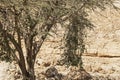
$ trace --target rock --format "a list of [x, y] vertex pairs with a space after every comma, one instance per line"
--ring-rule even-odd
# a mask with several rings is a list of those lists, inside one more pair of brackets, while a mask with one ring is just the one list
[[63, 80], [91, 80], [92, 78], [89, 73], [88, 73], [83, 69], [76, 70], [78, 69], [74, 70], [73, 72], [73, 70], [69, 72], [65, 79]]
[[48, 68], [45, 73], [47, 78], [51, 77], [55, 77], [58, 73], [58, 70], [53, 66], [49, 68]]
[[63, 78], [62, 74], [58, 73], [58, 70], [53, 66], [51, 67], [50, 67], [45, 71], [46, 72], [42, 74], [46, 76], [45, 77], [48, 79], [46, 80], [62, 80], [62, 76]]

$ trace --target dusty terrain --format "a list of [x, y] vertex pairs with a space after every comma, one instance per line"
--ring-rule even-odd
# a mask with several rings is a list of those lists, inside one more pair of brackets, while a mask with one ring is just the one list
[[[89, 72], [93, 77], [94, 75], [94, 80], [119, 80], [120, 78], [120, 57], [105, 57], [89, 56], [84, 56], [82, 57], [83, 59], [83, 65], [86, 71]], [[47, 53], [49, 54], [44, 53], [44, 56], [40, 57], [38, 60], [36, 68], [36, 72], [40, 73], [41, 71], [45, 71], [47, 67], [44, 66], [45, 63], [50, 63], [50, 66], [54, 65], [58, 70], [59, 72], [65, 75], [70, 71], [71, 67], [56, 65], [57, 60], [61, 59], [60, 58], [60, 54], [56, 54], [52, 53], [53, 54], [49, 53], [51, 54]], [[95, 77], [98, 77], [98, 79], [95, 79]], [[46, 58], [42, 58], [44, 57], [46, 56]], [[41, 66], [43, 67], [40, 67]]]
[[[101, 77], [100, 76], [105, 78], [99, 79], [100, 80], [119, 80], [120, 78], [120, 73], [119, 75], [120, 71], [120, 62], [119, 64], [120, 58], [114, 58], [116, 57], [111, 58], [107, 57], [92, 57], [84, 56], [83, 59], [84, 64], [84, 68], [93, 76], [99, 77], [97, 76]], [[108, 79], [105, 79], [106, 78]]]
[[[93, 76], [93, 80], [119, 80], [120, 78], [120, 59], [119, 57], [115, 58], [103, 57], [95, 57], [87, 56], [83, 56], [83, 63], [84, 63], [83, 65], [86, 71], [90, 73], [91, 76]], [[59, 73], [62, 73], [60, 74], [66, 75], [71, 71], [72, 67], [70, 65], [70, 67], [58, 65], [56, 64], [57, 60], [61, 59], [59, 54], [49, 53], [41, 53], [43, 54], [39, 54], [43, 56], [39, 56], [36, 61], [35, 69], [37, 77], [37, 80], [45, 79], [43, 75], [41, 73], [45, 71], [47, 71], [45, 70], [51, 66], [55, 66]], [[21, 77], [19, 73], [19, 68], [15, 65], [13, 64], [15, 63], [10, 64], [12, 63], [1, 62], [0, 69], [0, 80], [21, 80]]]

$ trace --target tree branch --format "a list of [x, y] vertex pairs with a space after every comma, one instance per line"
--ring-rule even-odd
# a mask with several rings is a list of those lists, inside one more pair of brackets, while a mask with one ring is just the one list
[[48, 34], [48, 33], [51, 29], [55, 23], [55, 22], [54, 18], [51, 22], [53, 22], [51, 24], [49, 23], [45, 25], [42, 25], [43, 29], [42, 27], [42, 31], [46, 32], [46, 33], [42, 35], [40, 41], [35, 42], [33, 46], [33, 48], [34, 56], [32, 57], [36, 58], [36, 56], [40, 49], [42, 45]]

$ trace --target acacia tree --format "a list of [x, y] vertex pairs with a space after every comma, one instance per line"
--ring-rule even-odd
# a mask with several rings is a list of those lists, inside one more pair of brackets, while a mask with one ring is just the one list
[[[53, 1], [47, 0], [49, 1], [41, 0], [32, 1], [30, 0], [0, 0], [0, 53], [1, 57], [9, 59], [11, 59], [11, 58], [16, 61], [19, 66], [22, 73], [23, 79], [24, 80], [35, 80], [34, 64], [35, 64], [36, 57], [42, 45], [48, 34], [48, 33], [52, 27], [56, 27], [56, 23], [60, 22], [60, 17], [64, 16], [65, 12], [63, 8], [62, 10], [64, 4], [57, 4], [59, 3], [55, 0]], [[61, 10], [64, 11], [64, 12], [59, 11]], [[58, 7], [61, 6], [61, 8]], [[5, 55], [4, 57], [2, 56]]]
[[93, 29], [94, 27], [94, 26], [91, 22], [87, 17], [88, 17], [90, 12], [93, 11], [94, 11], [99, 8], [101, 10], [105, 10], [107, 6], [108, 7], [111, 6], [115, 8], [116, 8], [113, 4], [114, 0], [100, 0], [102, 1], [96, 0], [66, 0], [67, 6], [69, 6], [69, 13], [68, 13], [66, 18], [69, 19], [69, 24], [67, 28], [66, 27], [65, 42], [65, 48], [64, 53], [62, 58], [63, 63], [68, 65], [79, 66], [79, 68], [83, 68], [82, 65], [82, 59], [81, 57], [85, 50], [85, 45], [84, 40], [86, 35], [87, 35], [85, 31], [87, 29]]
[[[87, 15], [87, 10], [92, 10], [98, 7], [102, 9], [105, 9], [104, 5], [112, 3], [112, 1], [108, 0], [101, 0], [103, 1], [95, 0], [33, 0], [0, 0], [0, 55], [6, 55], [5, 58], [10, 59], [10, 56], [16, 61], [20, 68], [23, 76], [23, 80], [35, 80], [34, 64], [35, 64], [36, 57], [42, 45], [48, 34], [48, 33], [51, 29], [52, 28], [56, 27], [56, 23], [65, 24], [63, 23], [67, 20], [70, 22], [68, 28], [67, 26], [68, 30], [66, 39], [66, 43], [65, 58], [66, 62], [70, 63], [72, 65], [82, 65], [82, 61], [81, 56], [84, 51], [85, 46], [84, 41], [84, 29], [87, 27], [91, 27], [93, 26], [90, 22], [86, 17], [88, 14]], [[76, 54], [76, 52], [80, 47], [80, 54]]]

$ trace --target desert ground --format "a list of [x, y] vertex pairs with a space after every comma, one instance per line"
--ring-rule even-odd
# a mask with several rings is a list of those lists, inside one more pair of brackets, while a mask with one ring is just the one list
[[[91, 80], [119, 80], [120, 78], [120, 58], [118, 57], [106, 57], [90, 56], [82, 56], [83, 61], [83, 65], [84, 69], [94, 78]], [[55, 67], [58, 71], [60, 73], [63, 75], [67, 75], [71, 70], [73, 68], [72, 66], [68, 67], [65, 65], [59, 65], [57, 64], [57, 60], [61, 59], [60, 58], [60, 54], [55, 54], [43, 53], [39, 55], [36, 61], [35, 70], [37, 78], [37, 80], [45, 79], [43, 75], [41, 73], [45, 71], [51, 66], [55, 66]], [[21, 80], [21, 75], [18, 67], [14, 62], [12, 63], [0, 62], [0, 80]], [[43, 56], [40, 56], [41, 55]]]

